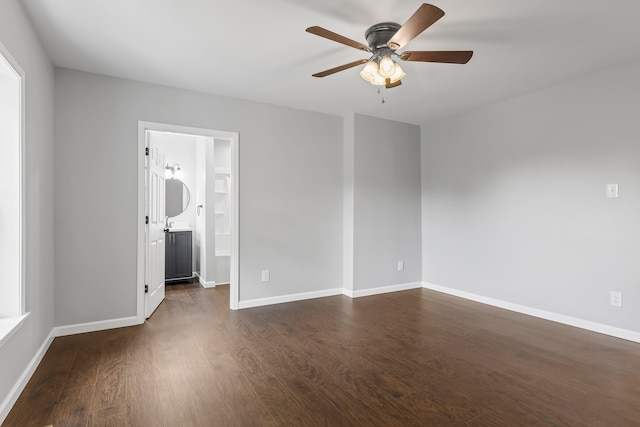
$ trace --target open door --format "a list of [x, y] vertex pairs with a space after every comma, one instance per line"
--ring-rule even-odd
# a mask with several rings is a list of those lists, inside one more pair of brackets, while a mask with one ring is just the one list
[[229, 208], [231, 238], [230, 249], [231, 254], [230, 267], [230, 309], [235, 310], [240, 308], [239, 295], [239, 133], [143, 121], [138, 121], [138, 197], [137, 270], [136, 320], [141, 323], [152, 314], [164, 298], [165, 256], [165, 217], [164, 168], [166, 161], [158, 146], [153, 147], [154, 139], [149, 137], [156, 132], [166, 132], [225, 139], [230, 141], [231, 158], [229, 193]]
[[148, 220], [146, 228], [146, 261], [145, 284], [145, 318], [149, 318], [165, 297], [165, 183], [164, 156], [154, 144], [150, 137], [150, 131], [145, 131], [146, 146], [149, 152], [145, 162], [145, 209]]

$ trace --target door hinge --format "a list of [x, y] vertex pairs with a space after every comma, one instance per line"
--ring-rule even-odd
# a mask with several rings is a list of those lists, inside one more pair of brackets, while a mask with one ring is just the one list
[[145, 155], [148, 156], [149, 154], [149, 147], [145, 147]]
[[145, 293], [148, 293], [148, 285], [145, 285]]
[[145, 224], [149, 224], [149, 216], [147, 216], [149, 215], [145, 216]]

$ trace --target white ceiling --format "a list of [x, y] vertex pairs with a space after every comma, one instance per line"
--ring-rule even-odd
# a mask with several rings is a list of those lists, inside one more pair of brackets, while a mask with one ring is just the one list
[[407, 62], [401, 63], [407, 74], [401, 87], [381, 91], [386, 101], [383, 105], [375, 87], [365, 82], [358, 75], [360, 66], [323, 78], [312, 78], [311, 74], [367, 57], [366, 53], [304, 32], [308, 26], [317, 25], [366, 44], [363, 33], [370, 25], [385, 21], [405, 22], [422, 2], [403, 0], [236, 0], [22, 0], [53, 63], [58, 66], [113, 76], [286, 106], [335, 114], [359, 113], [417, 124], [436, 118], [458, 114], [491, 103], [549, 86], [594, 71], [640, 59], [640, 0], [434, 0], [430, 2], [445, 11], [446, 15], [402, 50], [474, 50], [474, 56], [467, 65]]

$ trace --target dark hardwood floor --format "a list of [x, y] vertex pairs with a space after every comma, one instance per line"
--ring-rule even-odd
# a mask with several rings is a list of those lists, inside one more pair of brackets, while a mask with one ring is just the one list
[[10, 426], [262, 426], [451, 426], [640, 426], [640, 345], [630, 342], [494, 308], [426, 290], [414, 290], [356, 299], [338, 296], [231, 312], [228, 308], [228, 286], [202, 290], [196, 285], [176, 285], [168, 287], [166, 300], [144, 325], [107, 331], [56, 338], [3, 425]]

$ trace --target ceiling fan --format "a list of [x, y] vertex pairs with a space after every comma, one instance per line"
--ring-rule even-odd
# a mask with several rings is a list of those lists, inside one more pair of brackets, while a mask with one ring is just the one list
[[402, 84], [402, 78], [406, 75], [400, 66], [391, 58], [396, 57], [403, 61], [431, 62], [465, 64], [471, 59], [474, 51], [405, 51], [400, 53], [396, 52], [438, 20], [444, 16], [444, 11], [435, 6], [426, 3], [421, 5], [403, 26], [392, 22], [386, 22], [375, 24], [366, 30], [365, 36], [368, 46], [330, 31], [318, 26], [313, 26], [306, 29], [308, 32], [372, 54], [369, 59], [362, 59], [314, 74], [313, 77], [324, 77], [366, 63], [365, 67], [360, 73], [362, 78], [372, 84], [393, 88]]

